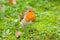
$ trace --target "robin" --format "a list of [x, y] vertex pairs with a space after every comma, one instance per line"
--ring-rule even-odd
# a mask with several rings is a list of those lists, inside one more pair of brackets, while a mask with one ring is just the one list
[[32, 24], [36, 19], [35, 13], [34, 13], [33, 9], [28, 9], [25, 13], [20, 15], [21, 25], [22, 26], [24, 27], [25, 25]]

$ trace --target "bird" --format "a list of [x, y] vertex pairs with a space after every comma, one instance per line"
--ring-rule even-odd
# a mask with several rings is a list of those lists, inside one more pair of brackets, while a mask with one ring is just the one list
[[16, 0], [8, 0], [10, 4], [16, 5]]
[[25, 25], [33, 24], [31, 23], [35, 22], [36, 18], [35, 11], [34, 13], [33, 9], [29, 8], [30, 9], [26, 9], [28, 10], [23, 14], [20, 15], [21, 18], [20, 19], [21, 22], [20, 23], [23, 28]]

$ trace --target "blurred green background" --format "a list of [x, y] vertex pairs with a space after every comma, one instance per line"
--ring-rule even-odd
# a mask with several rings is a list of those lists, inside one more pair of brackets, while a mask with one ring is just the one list
[[[10, 4], [8, 1], [9, 0], [0, 0], [0, 35], [0, 40], [60, 40], [60, 0], [16, 0], [17, 2], [17, 4], [15, 5]], [[31, 25], [27, 25], [25, 28], [21, 28], [20, 23], [20, 19], [19, 14], [23, 14], [28, 8], [33, 8], [34, 11], [36, 15], [36, 21]], [[16, 38], [15, 34], [15, 30], [17, 30], [21, 32], [21, 34], [19, 38]], [[3, 4], [3, 7], [1, 7], [2, 6]]]

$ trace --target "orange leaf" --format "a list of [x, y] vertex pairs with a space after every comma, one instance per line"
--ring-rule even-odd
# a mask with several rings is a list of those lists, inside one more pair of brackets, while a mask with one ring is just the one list
[[9, 0], [9, 4], [10, 3], [14, 5], [16, 5], [16, 0]]

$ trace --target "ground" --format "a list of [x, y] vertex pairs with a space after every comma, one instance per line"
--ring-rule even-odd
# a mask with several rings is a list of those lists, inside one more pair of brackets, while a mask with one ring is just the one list
[[[16, 0], [17, 2], [17, 4], [15, 5], [10, 4], [8, 1], [9, 0], [0, 0], [0, 6], [4, 5], [6, 7], [0, 8], [0, 40], [60, 40], [60, 1], [58, 0], [28, 0], [30, 1], [26, 0]], [[33, 24], [29, 25], [28, 24], [25, 28], [21, 28], [20, 23], [20, 18], [19, 14], [23, 14], [27, 9], [28, 8], [33, 8], [34, 11], [36, 15], [36, 20]], [[17, 30], [21, 32], [21, 34], [19, 38], [16, 38], [15, 34], [15, 30]]]

